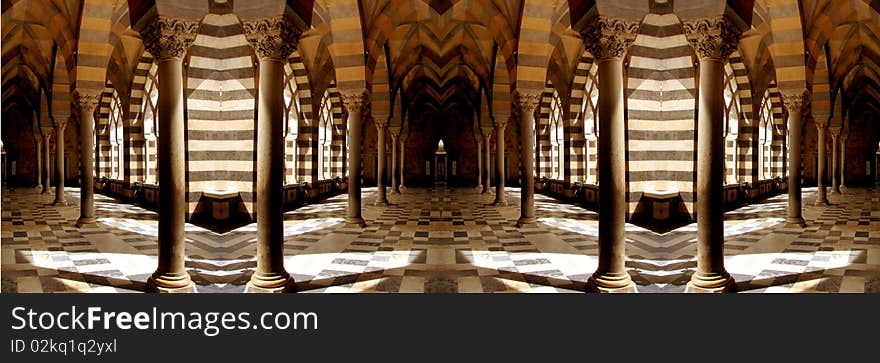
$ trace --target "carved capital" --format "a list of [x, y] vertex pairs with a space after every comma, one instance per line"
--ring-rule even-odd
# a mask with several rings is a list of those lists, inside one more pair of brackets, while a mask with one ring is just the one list
[[379, 129], [386, 129], [389, 123], [389, 119], [384, 117], [377, 117], [379, 118], [374, 118], [374, 123], [378, 130]]
[[830, 135], [834, 140], [838, 139], [841, 133], [841, 129], [842, 128], [833, 126], [828, 128]]
[[505, 118], [493, 118], [493, 128], [496, 130], [502, 130], [507, 126], [508, 120]]
[[341, 97], [343, 105], [349, 113], [356, 112], [362, 112], [369, 102], [369, 97], [365, 90], [364, 92], [357, 93], [359, 92], [345, 92], [341, 93]]
[[393, 126], [388, 128], [391, 137], [393, 140], [397, 140], [400, 136], [401, 132], [401, 127]]
[[538, 106], [540, 102], [541, 96], [541, 92], [525, 92], [516, 90], [514, 96], [516, 103], [521, 110], [521, 114], [526, 115], [533, 115]]
[[785, 107], [788, 112], [799, 112], [802, 110], [803, 106], [806, 101], [806, 94], [802, 92], [803, 93], [782, 93], [781, 97], [783, 103]]
[[727, 59], [736, 49], [740, 39], [742, 32], [738, 26], [725, 16], [718, 16], [710, 18], [705, 18], [684, 22], [683, 27], [686, 37], [700, 59], [706, 58], [720, 60]]
[[623, 58], [635, 39], [639, 28], [639, 23], [632, 21], [623, 20], [606, 17], [600, 15], [597, 19], [589, 24], [583, 33], [586, 50], [598, 59]]
[[141, 33], [145, 49], [157, 60], [175, 58], [182, 59], [195, 39], [199, 24], [197, 22], [160, 16], [147, 25]]
[[254, 49], [257, 55], [261, 59], [271, 59], [280, 60], [288, 58], [292, 52], [296, 49], [301, 33], [295, 25], [283, 16], [259, 19], [243, 23], [242, 25], [245, 37]]
[[96, 94], [88, 94], [79, 90], [75, 90], [73, 94], [75, 103], [79, 110], [81, 115], [84, 114], [92, 114], [97, 107], [99, 102], [100, 96]]

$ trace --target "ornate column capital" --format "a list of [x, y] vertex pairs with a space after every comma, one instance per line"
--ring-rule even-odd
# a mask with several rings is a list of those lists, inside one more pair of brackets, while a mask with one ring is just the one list
[[52, 117], [52, 123], [53, 127], [63, 129], [66, 125], [68, 121], [69, 120], [65, 117]]
[[349, 113], [357, 111], [358, 112], [362, 112], [365, 107], [369, 104], [369, 96], [366, 91], [356, 92], [350, 92], [340, 91], [341, 95], [342, 102], [345, 108]]
[[400, 135], [401, 131], [401, 127], [397, 126], [392, 126], [388, 128], [389, 132], [390, 135], [393, 140], [397, 140]]
[[742, 34], [742, 30], [732, 21], [723, 15], [714, 17], [697, 19], [689, 21], [683, 23], [683, 28], [687, 39], [700, 59], [708, 58], [718, 60], [726, 60], [736, 49]]
[[493, 127], [483, 126], [480, 127], [483, 136], [487, 141], [488, 142], [492, 135], [492, 133], [494, 129]]
[[620, 59], [624, 57], [628, 49], [635, 40], [639, 27], [639, 22], [610, 18], [605, 16], [599, 15], [597, 19], [589, 24], [583, 32], [586, 50], [598, 59], [609, 59], [613, 58]]
[[97, 95], [93, 93], [90, 94], [86, 92], [78, 90], [75, 90], [73, 94], [75, 103], [81, 113], [92, 114], [97, 107], [100, 99], [99, 91]]
[[141, 32], [145, 49], [157, 60], [176, 58], [181, 60], [194, 41], [199, 25], [197, 22], [180, 19], [159, 16], [145, 27]]
[[533, 115], [538, 106], [540, 102], [541, 96], [541, 91], [524, 91], [516, 90], [514, 93], [514, 98], [516, 103], [520, 109], [522, 115], [528, 114], [529, 115]]
[[296, 50], [301, 33], [295, 25], [284, 16], [277, 16], [277, 17], [258, 19], [245, 22], [242, 25], [245, 37], [254, 49], [259, 59], [265, 59], [282, 60], [287, 59], [294, 50]]
[[389, 119], [384, 117], [380, 117], [378, 118], [374, 118], [374, 123], [378, 130], [379, 129], [386, 129], [389, 123]]
[[793, 93], [787, 92], [783, 92], [781, 95], [782, 101], [786, 109], [789, 113], [797, 111], [799, 113], [802, 109], [807, 97], [806, 92]]
[[841, 130], [842, 129], [838, 126], [832, 126], [828, 128], [828, 130], [832, 138], [836, 139], [840, 136]]
[[819, 129], [824, 129], [828, 128], [829, 124], [828, 120], [823, 121], [821, 120], [815, 120], [814, 118], [814, 122], [818, 130]]

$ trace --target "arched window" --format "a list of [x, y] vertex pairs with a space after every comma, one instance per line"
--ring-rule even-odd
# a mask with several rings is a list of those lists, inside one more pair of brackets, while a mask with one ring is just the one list
[[117, 91], [114, 89], [110, 102], [109, 127], [111, 148], [110, 153], [111, 171], [111, 178], [120, 180], [124, 178], [124, 149], [122, 111], [122, 106]]
[[158, 127], [156, 109], [158, 98], [158, 91], [156, 74], [157, 68], [154, 63], [148, 72], [143, 95], [141, 114], [143, 115], [144, 140], [144, 158], [143, 156], [145, 178], [144, 182], [150, 184], [158, 184], [157, 151], [157, 143]]
[[726, 72], [726, 79], [724, 93], [726, 122], [725, 123], [725, 142], [726, 156], [725, 161], [726, 179], [726, 183], [731, 184], [737, 183], [737, 171], [738, 165], [737, 144], [740, 108], [740, 101], [738, 93], [738, 88], [735, 75], [731, 66], [728, 62], [725, 68]]
[[759, 171], [759, 179], [767, 179], [771, 178], [771, 147], [773, 135], [772, 132], [773, 123], [772, 106], [769, 91], [765, 91], [760, 112], [759, 129], [758, 149], [760, 166]]
[[564, 164], [564, 155], [563, 157], [564, 142], [563, 127], [564, 123], [562, 106], [558, 91], [554, 90], [550, 103], [549, 126], [551, 149], [550, 161], [551, 167], [551, 178], [556, 179], [562, 179], [564, 173], [562, 169]]
[[296, 183], [297, 153], [297, 140], [299, 118], [300, 102], [297, 92], [297, 86], [295, 77], [289, 64], [285, 67], [289, 78], [284, 90], [285, 116], [285, 164], [286, 168], [284, 181], [288, 184]]
[[584, 159], [585, 183], [598, 184], [597, 156], [596, 152], [598, 144], [597, 140], [598, 130], [598, 112], [597, 108], [598, 94], [596, 72], [596, 67], [591, 67], [589, 75], [585, 84], [585, 90], [582, 107], [583, 117], [583, 124], [585, 144]]
[[331, 156], [330, 147], [332, 140], [332, 121], [333, 123], [332, 107], [329, 90], [324, 93], [319, 114], [318, 125], [319, 179], [329, 179], [330, 172]]

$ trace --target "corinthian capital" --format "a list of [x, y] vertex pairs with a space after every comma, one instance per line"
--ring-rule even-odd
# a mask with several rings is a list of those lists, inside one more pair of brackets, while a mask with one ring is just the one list
[[523, 115], [533, 115], [539, 104], [540, 103], [541, 93], [540, 91], [536, 91], [532, 92], [516, 90], [514, 95], [516, 103], [520, 109]]
[[90, 94], [79, 90], [75, 90], [73, 95], [74, 97], [74, 101], [77, 106], [82, 114], [89, 114], [94, 112], [98, 105], [100, 97], [98, 94]]
[[782, 93], [781, 97], [783, 103], [785, 107], [788, 112], [800, 112], [806, 100], [807, 95], [802, 92], [798, 93]]
[[145, 49], [156, 59], [183, 58], [186, 52], [192, 44], [195, 39], [199, 24], [197, 22], [160, 16], [147, 25], [141, 33]]
[[740, 39], [742, 32], [738, 26], [725, 16], [718, 16], [710, 18], [705, 18], [684, 22], [683, 26], [686, 38], [701, 59], [705, 58], [721, 60], [726, 59], [735, 51]]
[[341, 92], [341, 98], [344, 106], [349, 113], [356, 112], [361, 112], [368, 103], [369, 99], [368, 95], [365, 90], [361, 92]]
[[266, 58], [279, 60], [288, 58], [292, 52], [296, 49], [301, 33], [292, 23], [283, 16], [259, 19], [242, 23], [245, 37], [252, 46], [260, 59]]
[[583, 32], [586, 50], [598, 59], [623, 58], [635, 39], [640, 25], [636, 22], [605, 17], [600, 15], [595, 21], [591, 22]]

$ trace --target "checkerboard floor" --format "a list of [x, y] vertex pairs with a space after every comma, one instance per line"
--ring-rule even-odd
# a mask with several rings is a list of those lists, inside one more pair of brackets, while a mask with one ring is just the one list
[[[402, 292], [425, 293], [487, 292], [579, 292], [597, 265], [597, 214], [541, 195], [536, 196], [538, 226], [519, 230], [512, 225], [519, 216], [519, 189], [508, 188], [509, 207], [490, 206], [493, 196], [478, 194], [473, 188], [433, 189], [409, 188], [401, 195], [388, 194], [392, 206], [374, 207], [375, 189], [364, 189], [363, 200], [367, 228], [344, 228], [345, 194], [285, 213], [285, 264], [302, 292]], [[157, 214], [135, 206], [122, 204], [101, 195], [96, 196], [98, 224], [79, 229], [72, 226], [78, 216], [78, 192], [73, 188], [67, 190], [69, 206], [51, 206], [53, 197], [40, 195], [31, 189], [2, 190], [2, 292], [140, 292], [156, 265]], [[742, 292], [880, 292], [880, 192], [874, 189], [849, 188], [843, 195], [830, 195], [832, 206], [815, 207], [815, 188], [804, 190], [806, 229], [784, 225], [785, 195], [726, 213], [726, 265]], [[662, 235], [627, 224], [627, 268], [641, 292], [682, 292], [696, 266], [695, 223]], [[201, 292], [242, 292], [255, 266], [255, 223], [221, 235], [187, 223], [187, 268]]]

